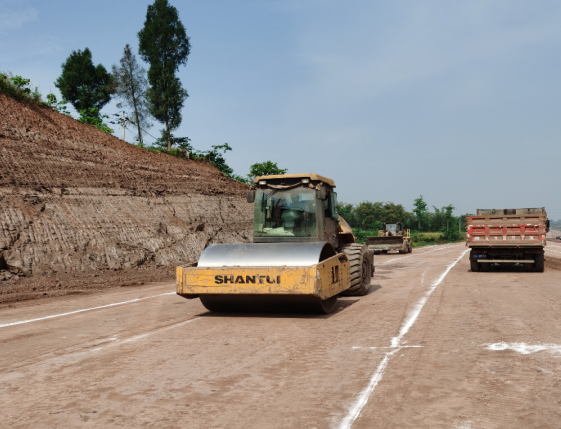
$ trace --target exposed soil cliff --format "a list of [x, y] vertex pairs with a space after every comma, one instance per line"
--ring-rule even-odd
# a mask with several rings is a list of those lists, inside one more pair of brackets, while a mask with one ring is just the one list
[[175, 265], [194, 263], [206, 245], [217, 242], [245, 242], [251, 239], [251, 208], [245, 201], [245, 186], [228, 178], [207, 162], [180, 159], [138, 148], [100, 131], [49, 109], [26, 105], [0, 94], [0, 282], [4, 286], [0, 300], [5, 302], [15, 277], [31, 277], [37, 280], [37, 276], [57, 278], [55, 284], [61, 288], [58, 277], [81, 278], [100, 271], [142, 269], [135, 274], [146, 272], [147, 280], [155, 275], [151, 268], [167, 265], [166, 276], [170, 274]]

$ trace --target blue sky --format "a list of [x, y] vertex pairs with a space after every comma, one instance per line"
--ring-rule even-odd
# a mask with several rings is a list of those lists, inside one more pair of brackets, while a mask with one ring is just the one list
[[[251, 164], [271, 159], [291, 173], [314, 172], [334, 178], [341, 201], [393, 201], [411, 209], [413, 200], [422, 194], [430, 206], [456, 205], [456, 213], [474, 212], [476, 208], [545, 206], [551, 218], [561, 219], [561, 55], [561, 1], [469, 1], [429, 0], [361, 1], [303, 0], [173, 1], [191, 39], [192, 49], [187, 65], [178, 72], [188, 94], [178, 135], [189, 136], [197, 150], [228, 142], [234, 149], [226, 158], [237, 174], [246, 175]], [[31, 79], [46, 95], [61, 71], [60, 66], [72, 50], [90, 48], [95, 62], [108, 68], [117, 63], [127, 42], [137, 49], [137, 32], [142, 28], [149, 0], [127, 0], [86, 2], [68, 1], [0, 0], [0, 68]], [[117, 110], [113, 102], [103, 110], [110, 115]], [[156, 136], [160, 127], [157, 123], [150, 132]]]

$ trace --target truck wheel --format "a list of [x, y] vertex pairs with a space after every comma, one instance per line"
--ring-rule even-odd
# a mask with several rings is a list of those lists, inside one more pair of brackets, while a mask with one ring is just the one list
[[387, 254], [388, 252], [388, 250], [382, 250], [383, 255], [384, 254]]
[[535, 255], [534, 263], [534, 267], [536, 272], [544, 272], [545, 265], [544, 254], [542, 253]]
[[362, 296], [367, 294], [369, 289], [372, 275], [373, 256], [365, 244], [352, 243], [343, 246], [338, 249], [338, 251], [347, 255], [350, 263], [350, 280], [351, 286], [345, 291], [341, 293], [346, 296]]
[[479, 270], [479, 265], [477, 261], [475, 260], [470, 260], [470, 267], [472, 272], [478, 272]]
[[412, 245], [413, 244], [409, 243], [408, 248], [408, 253], [412, 253]]

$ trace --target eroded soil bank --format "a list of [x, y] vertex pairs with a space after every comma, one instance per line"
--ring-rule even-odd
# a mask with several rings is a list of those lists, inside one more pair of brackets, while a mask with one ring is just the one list
[[245, 201], [246, 186], [228, 178], [209, 163], [177, 158], [139, 148], [49, 109], [26, 105], [0, 94], [0, 303], [85, 289], [83, 284], [118, 285], [125, 283], [172, 279], [176, 265], [195, 263], [203, 249], [211, 243], [251, 241], [251, 208]]

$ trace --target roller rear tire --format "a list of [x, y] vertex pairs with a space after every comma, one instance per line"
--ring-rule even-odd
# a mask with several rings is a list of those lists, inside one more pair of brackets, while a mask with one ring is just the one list
[[338, 249], [339, 252], [346, 254], [350, 262], [350, 280], [351, 286], [346, 291], [342, 292], [342, 295], [349, 296], [362, 296], [367, 294], [369, 289], [373, 270], [373, 257], [367, 246], [364, 244], [353, 243], [345, 245]]

